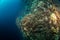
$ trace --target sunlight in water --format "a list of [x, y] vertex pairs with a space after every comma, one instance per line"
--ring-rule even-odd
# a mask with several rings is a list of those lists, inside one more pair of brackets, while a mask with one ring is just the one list
[[4, 1], [5, 0], [0, 0], [0, 5], [2, 5]]
[[8, 3], [8, 0], [0, 0], [0, 9], [4, 8], [2, 9], [4, 9]]

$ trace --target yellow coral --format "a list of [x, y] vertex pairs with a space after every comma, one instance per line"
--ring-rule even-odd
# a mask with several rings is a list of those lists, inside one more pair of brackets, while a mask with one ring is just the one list
[[50, 18], [53, 22], [55, 25], [57, 22], [57, 18], [55, 14], [53, 12], [50, 16]]

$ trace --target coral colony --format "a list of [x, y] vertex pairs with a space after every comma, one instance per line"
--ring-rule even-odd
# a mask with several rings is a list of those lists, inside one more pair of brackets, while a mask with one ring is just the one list
[[[24, 14], [26, 15], [21, 19], [17, 18], [18, 22], [17, 22], [19, 26], [19, 28], [20, 26], [23, 33], [24, 39], [25, 40], [25, 39], [28, 40], [59, 40], [60, 38], [60, 12], [59, 8], [60, 6], [59, 6], [53, 2], [55, 1], [53, 0], [30, 0], [26, 2], [28, 3], [27, 4], [29, 5], [25, 6], [26, 10], [26, 12], [23, 12], [28, 14]], [[27, 13], [27, 11], [28, 11], [28, 12]]]

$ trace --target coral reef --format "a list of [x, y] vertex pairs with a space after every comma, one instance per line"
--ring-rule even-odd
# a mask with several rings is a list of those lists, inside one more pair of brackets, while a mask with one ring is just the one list
[[[54, 4], [52, 0], [44, 0], [46, 1], [38, 0], [34, 0], [30, 2], [32, 3], [30, 8], [28, 14], [27, 14], [20, 20], [16, 19], [18, 20], [18, 25], [21, 26], [22, 31], [24, 36], [25, 39], [26, 37], [26, 40], [59, 40], [60, 34], [60, 11], [59, 11], [57, 6]], [[27, 9], [27, 8], [26, 7], [26, 9]], [[25, 11], [25, 13], [26, 13], [26, 12]]]

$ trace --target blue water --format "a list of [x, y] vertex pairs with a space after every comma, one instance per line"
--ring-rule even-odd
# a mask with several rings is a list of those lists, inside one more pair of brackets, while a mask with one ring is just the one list
[[17, 29], [19, 28], [17, 27], [15, 22], [17, 17], [17, 16], [22, 14], [21, 11], [24, 7], [24, 5], [23, 0], [0, 0], [0, 40], [22, 40], [23, 39], [22, 34], [20, 30], [21, 29]]

